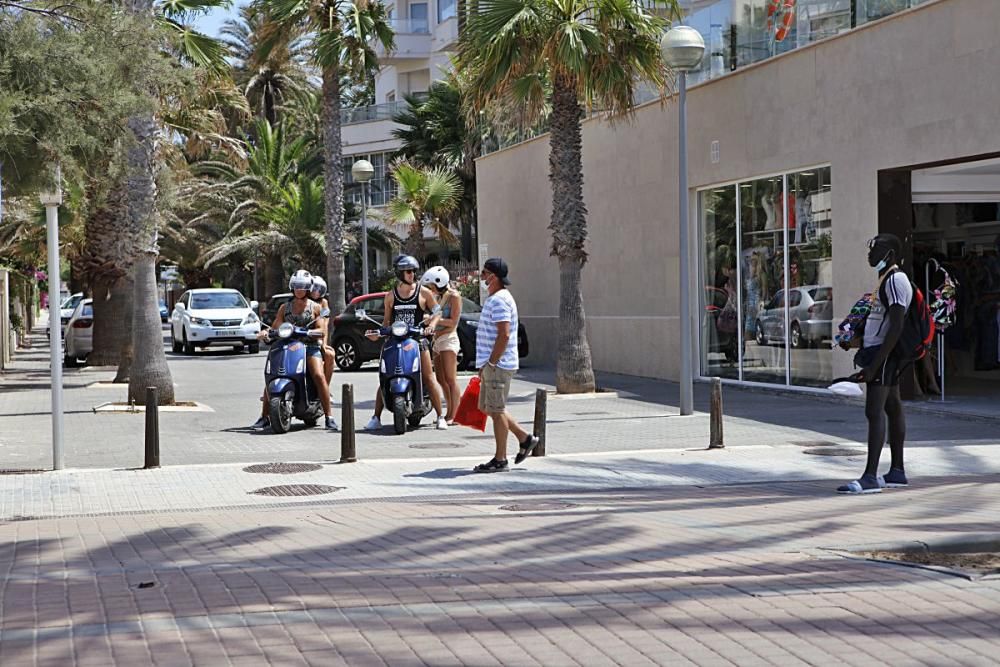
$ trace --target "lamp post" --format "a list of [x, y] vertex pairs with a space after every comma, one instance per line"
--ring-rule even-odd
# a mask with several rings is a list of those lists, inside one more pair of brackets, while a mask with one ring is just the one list
[[362, 240], [362, 294], [369, 294], [369, 278], [367, 240], [367, 185], [374, 175], [374, 167], [368, 160], [360, 159], [353, 163], [351, 170], [354, 181], [362, 183], [362, 216], [361, 220]]
[[681, 25], [670, 29], [661, 38], [661, 56], [667, 66], [678, 72], [678, 149], [679, 157], [678, 180], [679, 219], [680, 299], [680, 353], [681, 357], [679, 406], [681, 415], [693, 415], [692, 325], [690, 311], [690, 274], [688, 228], [687, 148], [686, 141], [686, 73], [700, 64], [705, 50], [705, 43], [699, 32], [693, 28]]
[[52, 425], [53, 470], [64, 469], [63, 440], [62, 367], [62, 335], [59, 294], [60, 276], [58, 218], [58, 207], [62, 204], [61, 183], [61, 172], [58, 165], [51, 170], [48, 181], [39, 192], [39, 200], [46, 210], [48, 258], [50, 353]]

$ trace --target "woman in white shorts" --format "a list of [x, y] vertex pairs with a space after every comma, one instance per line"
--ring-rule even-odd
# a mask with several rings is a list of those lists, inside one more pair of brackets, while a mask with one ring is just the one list
[[443, 266], [436, 266], [427, 270], [421, 278], [421, 283], [434, 291], [441, 306], [441, 317], [435, 330], [432, 349], [436, 379], [442, 388], [447, 407], [445, 416], [448, 424], [452, 424], [461, 396], [457, 380], [457, 361], [460, 344], [457, 330], [462, 308], [461, 295], [451, 286], [449, 272]]

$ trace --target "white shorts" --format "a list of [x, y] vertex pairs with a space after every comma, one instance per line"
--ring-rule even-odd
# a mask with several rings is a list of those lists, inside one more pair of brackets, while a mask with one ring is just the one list
[[449, 351], [457, 354], [460, 349], [460, 342], [457, 332], [452, 331], [445, 333], [436, 335], [433, 340], [433, 351], [437, 353], [445, 351]]

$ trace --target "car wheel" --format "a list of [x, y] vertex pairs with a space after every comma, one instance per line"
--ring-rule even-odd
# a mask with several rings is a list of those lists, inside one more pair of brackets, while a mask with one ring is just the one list
[[244, 349], [244, 347], [241, 343], [240, 345], [235, 345], [233, 346], [233, 350], [237, 353], [242, 353]]
[[757, 321], [755, 326], [756, 330], [755, 335], [755, 339], [758, 345], [763, 346], [767, 346], [767, 340], [761, 322]]
[[250, 354], [258, 354], [260, 351], [260, 342], [253, 342], [248, 345], [248, 349]]
[[802, 335], [800, 325], [796, 322], [794, 322], [791, 327], [790, 337], [791, 347], [799, 349], [805, 347], [805, 341]]
[[64, 358], [64, 366], [68, 368], [74, 368], [78, 366], [78, 361], [76, 357], [67, 353]]
[[171, 345], [173, 353], [178, 354], [182, 352], [182, 344], [174, 338], [172, 327], [171, 329]]
[[352, 338], [344, 337], [336, 340], [334, 344], [335, 361], [339, 369], [343, 371], [355, 371], [360, 367], [362, 362], [359, 348], [356, 342]]
[[183, 350], [186, 355], [191, 355], [195, 354], [195, 347], [193, 343], [189, 342], [187, 336], [186, 329], [182, 329], [183, 335]]

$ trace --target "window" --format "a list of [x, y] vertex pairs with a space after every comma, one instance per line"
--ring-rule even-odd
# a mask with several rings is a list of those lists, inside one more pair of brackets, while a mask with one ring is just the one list
[[833, 291], [832, 280], [832, 232], [830, 167], [822, 167], [702, 190], [699, 194], [701, 225], [701, 273], [703, 280], [701, 335], [701, 374], [758, 382], [807, 386], [827, 386], [832, 378]]
[[442, 23], [447, 19], [455, 17], [457, 13], [456, 11], [457, 5], [456, 0], [438, 0], [438, 12], [437, 19], [438, 23]]
[[409, 6], [410, 29], [409, 32], [416, 33], [425, 33], [429, 32], [428, 13], [428, 6], [426, 2], [411, 2]]

